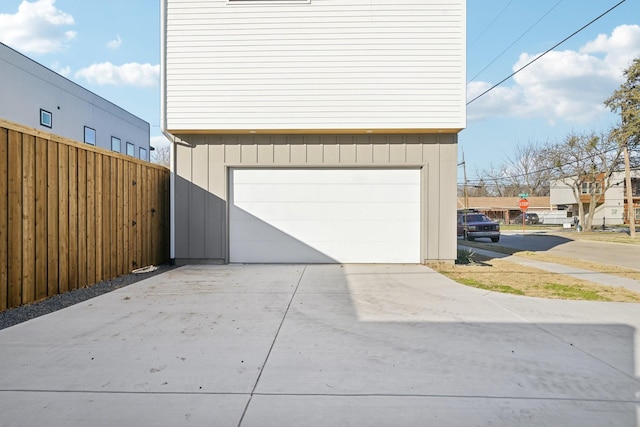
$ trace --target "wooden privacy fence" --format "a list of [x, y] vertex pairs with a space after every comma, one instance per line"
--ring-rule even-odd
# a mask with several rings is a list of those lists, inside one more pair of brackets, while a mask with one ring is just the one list
[[136, 268], [168, 261], [169, 196], [169, 170], [131, 157], [75, 142], [0, 120], [0, 311], [79, 288], [127, 273]]

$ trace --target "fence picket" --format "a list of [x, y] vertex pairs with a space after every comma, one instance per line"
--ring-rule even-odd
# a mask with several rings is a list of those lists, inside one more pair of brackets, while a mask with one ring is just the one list
[[168, 191], [169, 173], [167, 169], [126, 156], [0, 120], [0, 311], [91, 284], [126, 273], [137, 267], [165, 262], [168, 258]]
[[35, 194], [35, 137], [32, 135], [27, 135], [23, 134], [22, 139], [22, 240], [22, 303], [25, 304], [35, 300], [35, 262], [36, 258], [35, 237], [36, 208], [35, 203], [36, 199]]
[[47, 257], [47, 151], [47, 141], [39, 137], [35, 141], [35, 300], [39, 300], [47, 297], [47, 267], [46, 263]]
[[8, 282], [8, 307], [11, 308], [21, 305], [22, 301], [22, 196], [22, 133], [13, 130], [9, 130], [8, 141], [8, 210]]
[[0, 311], [6, 310], [8, 306], [8, 212], [8, 130], [0, 127]]

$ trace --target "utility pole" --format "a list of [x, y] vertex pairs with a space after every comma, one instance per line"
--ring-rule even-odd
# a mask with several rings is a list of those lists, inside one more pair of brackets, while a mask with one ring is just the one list
[[467, 182], [466, 165], [464, 157], [464, 153], [462, 150], [462, 162], [456, 166], [463, 166], [463, 170], [464, 182], [463, 186], [464, 208], [462, 217], [463, 219], [463, 225], [465, 232], [465, 241], [466, 239], [467, 222], [468, 204], [468, 197]]
[[[464, 156], [464, 152], [462, 150], [462, 161], [464, 180], [463, 195], [464, 193], [465, 214], [468, 210], [468, 191], [467, 186], [468, 188], [466, 169], [466, 165]], [[465, 217], [465, 222], [466, 220], [466, 215]]]
[[625, 174], [626, 197], [627, 201], [627, 213], [629, 221], [630, 231], [630, 237], [635, 239], [635, 209], [633, 199], [633, 191], [631, 183], [630, 168], [630, 163], [628, 147], [628, 143], [626, 141], [623, 148], [624, 152]]

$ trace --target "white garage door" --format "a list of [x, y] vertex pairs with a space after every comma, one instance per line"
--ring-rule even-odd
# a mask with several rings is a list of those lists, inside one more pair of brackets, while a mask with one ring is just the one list
[[413, 169], [232, 169], [230, 179], [230, 262], [245, 263], [420, 263], [420, 170]]

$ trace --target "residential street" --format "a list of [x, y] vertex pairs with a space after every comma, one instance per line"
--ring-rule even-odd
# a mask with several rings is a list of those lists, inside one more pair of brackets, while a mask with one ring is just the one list
[[[636, 269], [640, 269], [640, 245], [582, 240], [571, 240], [560, 235], [544, 234], [522, 234], [522, 232], [503, 232], [499, 245], [522, 250], [537, 251], [547, 251], [551, 254], [566, 257]], [[571, 237], [568, 232], [566, 237]]]

